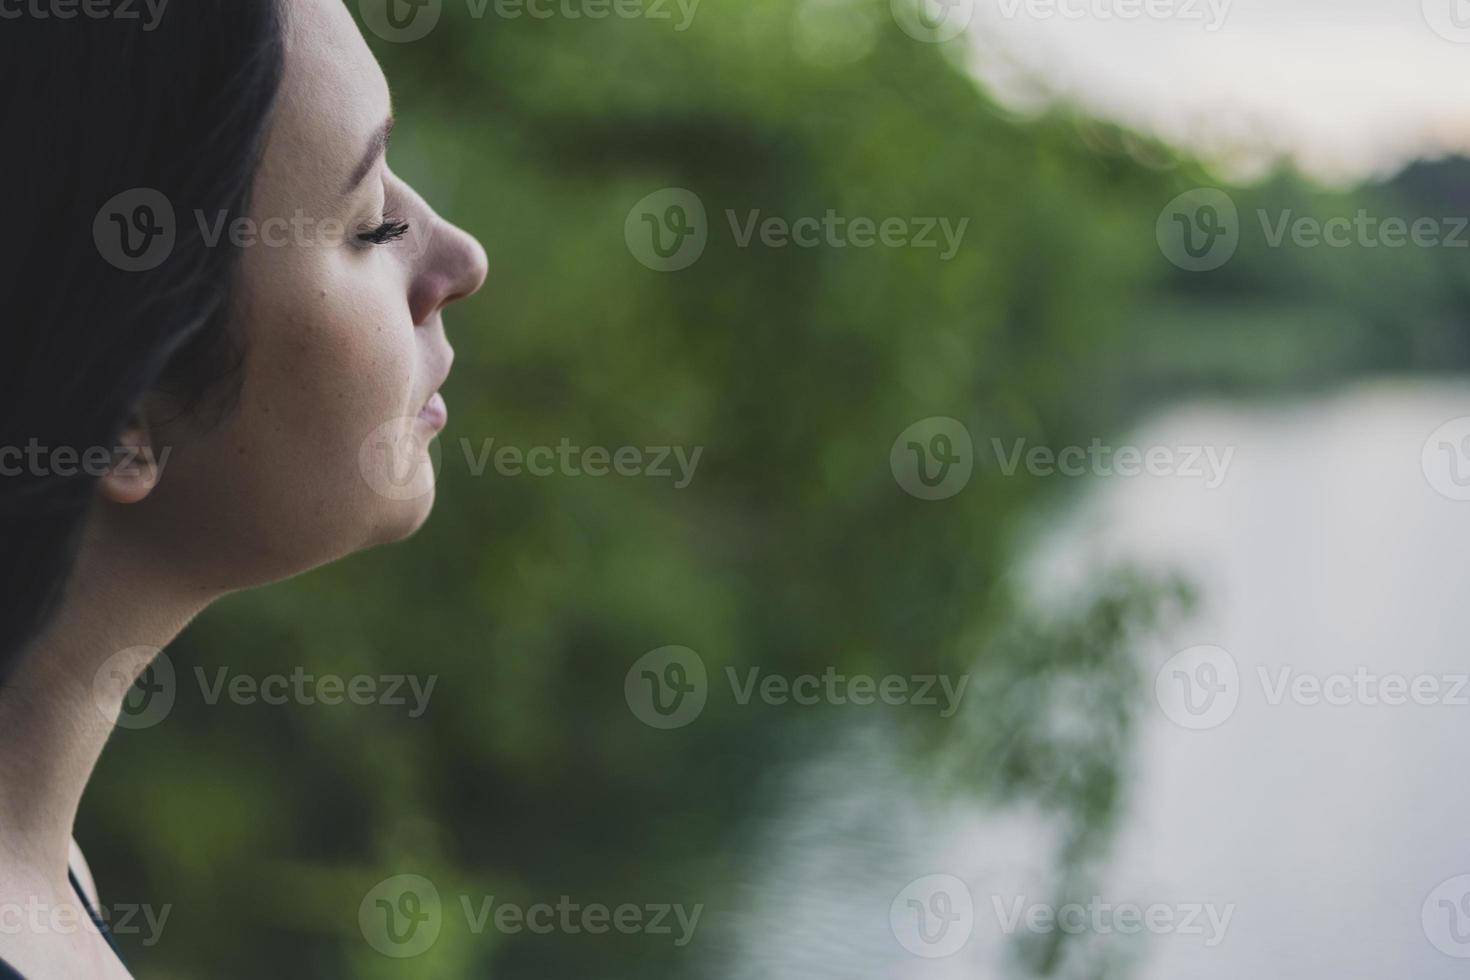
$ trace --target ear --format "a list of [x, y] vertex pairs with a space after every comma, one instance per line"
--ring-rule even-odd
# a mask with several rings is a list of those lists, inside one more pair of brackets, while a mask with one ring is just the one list
[[139, 503], [149, 495], [161, 479], [162, 467], [153, 445], [151, 431], [140, 408], [119, 436], [116, 447], [112, 451], [112, 461], [107, 471], [99, 480], [98, 493], [103, 500], [124, 505]]

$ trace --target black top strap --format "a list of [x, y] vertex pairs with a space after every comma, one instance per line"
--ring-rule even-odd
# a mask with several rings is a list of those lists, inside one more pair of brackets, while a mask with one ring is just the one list
[[116, 955], [121, 959], [121, 955], [114, 938], [104, 919], [92, 905], [80, 883], [73, 869], [69, 868], [68, 873], [69, 881], [94, 925]]

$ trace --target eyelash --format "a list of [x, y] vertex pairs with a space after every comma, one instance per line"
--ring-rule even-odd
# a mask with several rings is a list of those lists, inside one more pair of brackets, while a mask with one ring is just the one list
[[385, 245], [399, 240], [406, 235], [410, 227], [408, 222], [389, 217], [381, 225], [370, 231], [362, 233], [357, 236], [358, 240], [365, 244], [374, 246]]

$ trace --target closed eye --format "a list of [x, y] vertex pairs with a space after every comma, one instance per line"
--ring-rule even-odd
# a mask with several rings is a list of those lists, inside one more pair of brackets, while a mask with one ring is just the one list
[[407, 233], [410, 227], [408, 222], [392, 218], [388, 218], [380, 225], [372, 230], [361, 233], [357, 236], [358, 241], [368, 245], [385, 245], [403, 238]]

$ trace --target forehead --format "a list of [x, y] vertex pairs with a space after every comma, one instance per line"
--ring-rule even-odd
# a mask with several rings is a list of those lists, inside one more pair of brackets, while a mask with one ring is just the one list
[[[298, 192], [314, 191], [318, 194], [339, 189], [365, 150], [369, 137], [389, 114], [391, 106], [386, 79], [342, 0], [286, 0], [286, 67], [271, 132], [262, 164], [261, 185], [287, 181]], [[261, 186], [262, 197], [273, 197], [268, 186]]]

